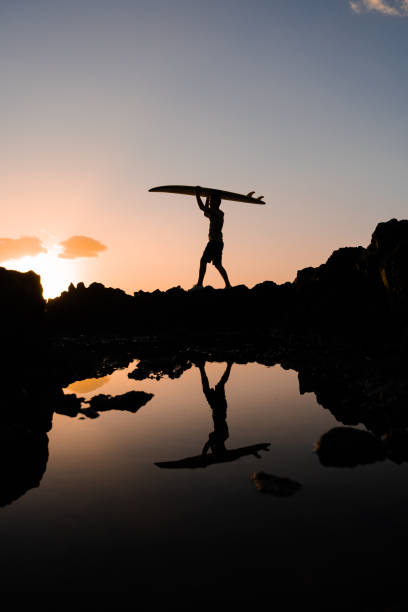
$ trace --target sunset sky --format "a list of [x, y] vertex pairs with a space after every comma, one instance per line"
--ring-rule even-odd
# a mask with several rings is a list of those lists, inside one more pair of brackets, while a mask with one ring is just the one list
[[[251, 286], [266, 279], [282, 282], [293, 279], [297, 269], [322, 264], [336, 247], [368, 244], [375, 224], [393, 217], [406, 218], [408, 175], [408, 0], [34, 0], [0, 0], [1, 141], [0, 188], [2, 219], [0, 238], [0, 265], [19, 270], [33, 269], [42, 274], [46, 297], [58, 294], [70, 283], [97, 281], [129, 291], [190, 287], [196, 282], [199, 259], [207, 240], [208, 223], [191, 197], [148, 193], [149, 187], [168, 184], [204, 185], [245, 193], [254, 190], [265, 197], [266, 207], [225, 202], [224, 261], [232, 283]], [[205, 282], [222, 287], [221, 280], [212, 269]]]

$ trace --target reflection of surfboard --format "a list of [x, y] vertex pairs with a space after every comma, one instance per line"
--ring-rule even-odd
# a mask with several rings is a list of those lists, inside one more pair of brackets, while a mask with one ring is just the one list
[[190, 468], [188, 469], [200, 468], [204, 468], [210, 465], [220, 463], [231, 462], [244, 456], [253, 455], [260, 459], [259, 452], [262, 451], [268, 451], [269, 449], [270, 443], [262, 443], [254, 445], [231, 450], [226, 449], [224, 453], [215, 456], [211, 453], [207, 454], [203, 454], [174, 461], [160, 462], [155, 463], [156, 466], [160, 468], [171, 469]]
[[[252, 190], [248, 195], [244, 195], [232, 192], [216, 189], [204, 187], [200, 187], [200, 195], [203, 197], [214, 195], [218, 196], [223, 200], [227, 200], [257, 204], [266, 204], [262, 200], [263, 196], [253, 197], [254, 192]], [[195, 195], [196, 191], [196, 186], [172, 185], [168, 185], [166, 186], [160, 186], [149, 189], [149, 192], [158, 192], [171, 193], [185, 195]]]

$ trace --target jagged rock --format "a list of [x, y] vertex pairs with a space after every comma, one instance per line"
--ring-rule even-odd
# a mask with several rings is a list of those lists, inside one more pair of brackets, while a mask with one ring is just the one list
[[41, 333], [44, 321], [45, 301], [42, 294], [42, 288], [39, 276], [32, 271], [24, 273], [11, 270], [0, 267], [0, 318], [1, 322], [0, 331], [0, 337], [5, 338], [10, 337], [15, 339], [22, 337], [36, 335]]
[[390, 221], [378, 224], [372, 236], [371, 242], [368, 248], [368, 252], [372, 260], [378, 274], [385, 288], [395, 297], [406, 297], [408, 292], [408, 220], [401, 220], [391, 219]]
[[[408, 221], [393, 219], [376, 227], [369, 247], [347, 247], [337, 250], [319, 267], [300, 270], [294, 282], [280, 285], [268, 280], [249, 289], [241, 284], [227, 290], [208, 287], [199, 292], [189, 292], [178, 286], [165, 291], [137, 292], [132, 296], [119, 289], [107, 288], [100, 283], [71, 285], [60, 297], [48, 301], [45, 319], [50, 331], [68, 330], [76, 334], [95, 332], [137, 334], [156, 334], [176, 337], [182, 334], [223, 334], [234, 333], [254, 335], [285, 328], [298, 335], [313, 330], [326, 336], [357, 336], [367, 342], [375, 326], [378, 343], [384, 342], [384, 336], [399, 335], [398, 341], [408, 345], [408, 330], [404, 315], [408, 299]], [[26, 329], [39, 330], [38, 320], [44, 315], [44, 304], [39, 277], [32, 272], [24, 274], [0, 268], [0, 289], [3, 297], [0, 307], [3, 322], [3, 334], [12, 335]]]
[[[106, 288], [99, 283], [92, 283], [87, 289], [81, 282], [47, 304], [47, 320], [54, 329], [68, 328], [76, 333], [87, 333], [100, 330], [133, 334], [155, 334], [174, 337], [190, 334], [220, 334], [236, 333], [254, 335], [285, 328], [297, 334], [316, 332], [316, 337], [321, 334], [342, 337], [346, 335], [361, 338], [365, 342], [371, 338], [374, 326], [379, 343], [384, 341], [383, 336], [390, 335], [390, 327], [404, 326], [405, 332], [398, 331], [408, 346], [408, 329], [401, 315], [394, 321], [393, 312], [403, 314], [398, 300], [404, 300], [408, 290], [408, 256], [407, 221], [392, 220], [377, 226], [369, 247], [347, 247], [335, 250], [325, 263], [316, 268], [306, 268], [298, 272], [294, 282], [281, 285], [268, 281], [255, 285], [252, 289], [240, 284], [227, 290], [207, 287], [198, 292], [189, 292], [178, 286], [165, 291], [156, 290], [152, 292], [137, 291], [131, 296], [118, 289]], [[390, 305], [389, 292], [395, 300]]]
[[346, 247], [334, 251], [325, 264], [323, 264], [316, 268], [307, 268], [298, 271], [294, 283], [297, 289], [316, 289], [317, 282], [321, 284], [320, 290], [328, 290], [329, 288], [337, 292], [352, 286], [356, 281], [360, 279], [359, 267], [365, 252], [364, 247]]
[[386, 222], [382, 222], [377, 225], [372, 235], [372, 238], [368, 249], [372, 255], [377, 255], [381, 260], [389, 256], [389, 255], [397, 245], [408, 241], [408, 220], [398, 220], [394, 218]]
[[76, 287], [71, 283], [67, 291], [63, 292], [60, 297], [47, 301], [47, 319], [52, 329], [75, 329], [77, 333], [94, 329], [114, 330], [122, 328], [122, 321], [130, 322], [136, 315], [135, 305], [132, 296], [128, 295], [121, 289], [107, 288], [100, 283], [93, 283], [86, 289], [83, 283], [79, 283]]

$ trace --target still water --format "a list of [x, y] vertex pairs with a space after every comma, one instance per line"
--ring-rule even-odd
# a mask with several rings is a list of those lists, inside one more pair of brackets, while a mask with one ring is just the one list
[[[64, 391], [88, 399], [100, 393], [118, 395], [135, 389], [150, 393], [154, 396], [134, 414], [115, 410], [101, 413], [99, 418], [70, 417], [55, 414], [49, 437], [49, 460], [40, 485], [0, 510], [1, 582], [3, 591], [129, 591], [142, 588], [144, 593], [211, 593], [215, 586], [224, 598], [292, 593], [320, 597], [327, 592], [337, 599], [350, 592], [378, 594], [398, 590], [403, 586], [408, 527], [407, 464], [397, 465], [388, 460], [354, 468], [323, 467], [312, 447], [325, 432], [339, 425], [329, 411], [318, 405], [312, 392], [300, 396], [296, 372], [280, 368], [249, 364], [211, 363], [185, 371], [179, 379], [133, 380], [127, 377], [137, 366], [137, 360], [127, 368], [100, 379], [78, 381]], [[250, 476], [259, 471], [296, 481], [302, 486], [292, 495], [284, 497], [259, 492]], [[227, 461], [210, 461], [215, 430], [219, 444], [229, 450], [242, 449]], [[221, 380], [221, 417], [210, 407], [208, 388], [214, 389]], [[269, 449], [246, 455], [245, 447], [269, 443]], [[162, 464], [194, 457], [188, 464]], [[202, 461], [203, 447], [208, 453]]]

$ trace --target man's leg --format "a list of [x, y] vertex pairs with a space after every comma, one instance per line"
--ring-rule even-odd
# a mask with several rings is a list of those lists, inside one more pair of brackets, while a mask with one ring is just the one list
[[216, 264], [214, 264], [215, 267], [218, 271], [222, 277], [225, 283], [226, 288], [230, 288], [231, 286], [227, 273], [225, 269], [220, 262]]
[[197, 286], [203, 287], [203, 282], [206, 271], [207, 263], [202, 257], [200, 261], [199, 275], [197, 283]]

